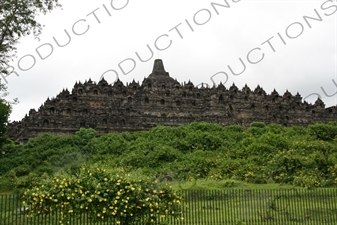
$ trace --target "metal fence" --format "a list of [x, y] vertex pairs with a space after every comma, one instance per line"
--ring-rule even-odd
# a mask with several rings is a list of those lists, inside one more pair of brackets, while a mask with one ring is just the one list
[[[163, 224], [208, 225], [272, 225], [333, 224], [337, 224], [337, 189], [323, 189], [307, 190], [299, 189], [255, 190], [244, 190], [229, 189], [225, 190], [184, 190], [179, 193], [183, 196], [183, 220], [178, 221], [171, 218]], [[0, 225], [53, 225], [59, 224], [57, 212], [53, 214], [43, 215], [28, 217], [25, 213], [20, 196], [16, 195], [0, 195]], [[69, 223], [75, 225], [89, 225], [93, 224], [102, 225], [115, 224], [114, 220], [103, 222], [94, 222], [84, 214], [77, 218], [73, 218]]]

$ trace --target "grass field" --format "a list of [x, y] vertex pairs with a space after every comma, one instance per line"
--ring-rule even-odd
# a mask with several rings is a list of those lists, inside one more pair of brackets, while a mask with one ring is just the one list
[[184, 193], [187, 206], [184, 213], [186, 216], [184, 224], [240, 224], [240, 220], [244, 224], [258, 225], [265, 224], [337, 224], [337, 207], [336, 202], [337, 198], [335, 190], [323, 189], [310, 191], [293, 189], [273, 190], [243, 190], [237, 189], [235, 190], [229, 190], [221, 191], [217, 190], [207, 191], [189, 191]]

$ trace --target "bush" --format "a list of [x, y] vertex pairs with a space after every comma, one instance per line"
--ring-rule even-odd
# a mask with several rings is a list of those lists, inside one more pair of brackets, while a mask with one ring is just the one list
[[222, 146], [222, 142], [223, 140], [215, 133], [211, 133], [207, 131], [201, 132], [203, 131], [197, 130], [193, 132], [192, 132], [187, 135], [186, 139], [189, 144], [190, 148], [190, 150], [215, 150]]
[[22, 165], [20, 166], [15, 169], [16, 175], [17, 176], [19, 177], [22, 176], [28, 175], [31, 171], [30, 167], [27, 165]]
[[103, 169], [97, 169], [93, 170], [82, 168], [77, 176], [66, 174], [43, 180], [39, 185], [25, 191], [23, 197], [26, 201], [23, 203], [27, 206], [31, 206], [30, 212], [32, 216], [36, 214], [49, 213], [56, 211], [60, 213], [61, 224], [70, 222], [71, 215], [80, 215], [81, 212], [87, 212], [90, 216], [98, 221], [105, 221], [112, 217], [117, 220], [116, 224], [126, 225], [136, 221], [154, 222], [169, 216], [173, 216], [180, 220], [181, 212], [180, 197], [167, 186], [161, 186], [148, 180], [140, 179], [134, 179], [126, 175], [121, 175], [110, 173]]
[[83, 146], [87, 145], [88, 142], [95, 137], [96, 133], [96, 131], [94, 129], [90, 128], [88, 129], [84, 128], [80, 128], [80, 130], [76, 132], [74, 136], [77, 145]]
[[109, 133], [109, 134], [102, 135], [96, 138], [92, 139], [84, 149], [84, 151], [93, 154], [112, 154], [119, 155], [126, 151], [128, 146], [128, 141], [124, 138], [122, 134]]
[[[161, 166], [165, 163], [170, 162], [172, 162], [176, 160], [180, 157], [181, 153], [181, 152], [177, 150], [172, 148], [172, 147], [159, 144], [160, 145], [153, 144], [152, 148], [140, 147], [144, 145], [137, 145], [139, 148], [136, 149], [131, 152], [126, 153], [120, 158], [122, 158], [120, 164], [122, 166], [137, 168], [146, 168], [144, 167], [152, 168]], [[146, 144], [145, 141], [144, 144]]]
[[221, 125], [215, 124], [204, 122], [192, 122], [186, 126], [186, 129], [189, 130], [193, 132], [199, 130], [197, 131], [208, 132], [219, 132], [223, 131], [223, 127]]
[[250, 125], [250, 127], [265, 128], [266, 126], [267, 125], [263, 122], [252, 122]]
[[285, 150], [289, 148], [289, 144], [287, 140], [283, 135], [279, 134], [271, 133], [272, 132], [267, 132], [258, 138], [257, 142], [262, 143], [264, 143], [274, 147], [278, 149], [279, 150]]
[[229, 125], [225, 127], [224, 126], [224, 131], [227, 132], [231, 133], [232, 132], [238, 132], [240, 133], [244, 131], [244, 128], [242, 126], [238, 125]]
[[14, 170], [10, 170], [6, 175], [5, 177], [6, 177], [12, 186], [15, 186], [17, 181], [17, 177], [15, 172]]
[[107, 165], [111, 168], [125, 167], [129, 171], [141, 171], [152, 177], [162, 177], [169, 174], [172, 179], [187, 179], [188, 177], [209, 178], [221, 180], [235, 176], [242, 180], [257, 183], [270, 182], [293, 183], [296, 176], [296, 183], [302, 185], [303, 176], [309, 177], [313, 174], [317, 177], [316, 181], [321, 186], [337, 185], [337, 141], [336, 131], [337, 122], [311, 125], [307, 128], [295, 126], [291, 127], [283, 127], [277, 124], [267, 124], [255, 122], [247, 129], [237, 125], [225, 126], [196, 122], [185, 126], [175, 127], [169, 127], [159, 126], [148, 131], [134, 132], [113, 133], [96, 135], [95, 131], [91, 129], [82, 129], [75, 134], [67, 136], [55, 136], [46, 134], [30, 139], [28, 143], [24, 145], [6, 144], [2, 149], [5, 153], [0, 156], [0, 175], [4, 175], [12, 170], [16, 173], [18, 186], [23, 187], [29, 187], [44, 173], [53, 174], [61, 169], [68, 171], [75, 175], [84, 163], [100, 165]]
[[268, 163], [266, 167], [266, 171], [268, 176], [273, 180], [278, 183], [291, 183], [296, 175], [300, 173], [303, 168], [304, 158], [303, 156], [297, 155], [293, 149], [286, 151], [280, 151], [273, 155], [273, 157]]
[[308, 126], [310, 135], [311, 135], [321, 140], [328, 141], [333, 140], [337, 135], [337, 125], [335, 125], [332, 123], [328, 124], [318, 124], [310, 125]]
[[256, 137], [260, 136], [265, 133], [265, 128], [257, 127], [253, 127], [255, 126], [248, 128], [245, 133], [247, 135], [252, 135], [250, 136]]

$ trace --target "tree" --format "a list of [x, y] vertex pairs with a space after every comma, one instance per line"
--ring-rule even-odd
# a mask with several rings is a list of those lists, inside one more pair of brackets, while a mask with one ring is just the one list
[[10, 105], [5, 101], [1, 99], [0, 100], [0, 147], [1, 149], [3, 142], [4, 144], [5, 135], [7, 128], [7, 123], [10, 112]]
[[[1, 79], [0, 82], [0, 150], [5, 140], [5, 135], [7, 128], [8, 119], [11, 111], [11, 102], [6, 101], [5, 98], [8, 95], [7, 88], [4, 84], [1, 83]], [[16, 103], [17, 102], [16, 98], [12, 103]]]
[[[20, 38], [33, 32], [34, 34], [41, 33], [42, 25], [36, 21], [36, 17], [40, 12], [44, 14], [51, 11], [55, 8], [61, 6], [57, 0], [0, 0], [0, 74], [3, 78], [10, 73], [8, 70], [10, 61], [16, 56], [16, 49], [15, 45], [19, 43]], [[16, 98], [12, 103], [4, 99], [8, 94], [6, 85], [0, 80], [0, 147], [3, 144], [9, 116], [11, 111], [11, 105], [18, 102]]]
[[19, 43], [20, 37], [28, 35], [31, 33], [37, 34], [41, 32], [42, 28], [42, 25], [36, 21], [36, 16], [40, 13], [47, 14], [45, 13], [52, 11], [55, 7], [60, 7], [59, 0], [0, 0], [0, 75], [5, 75], [9, 74], [8, 68], [9, 66], [9, 62], [15, 57], [16, 53], [15, 51], [16, 49], [15, 45]]

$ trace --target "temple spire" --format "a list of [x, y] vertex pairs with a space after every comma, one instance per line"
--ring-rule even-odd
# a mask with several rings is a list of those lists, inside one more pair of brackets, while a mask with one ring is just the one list
[[163, 61], [160, 59], [156, 59], [154, 63], [152, 74], [159, 75], [166, 75], [167, 73], [164, 68]]

